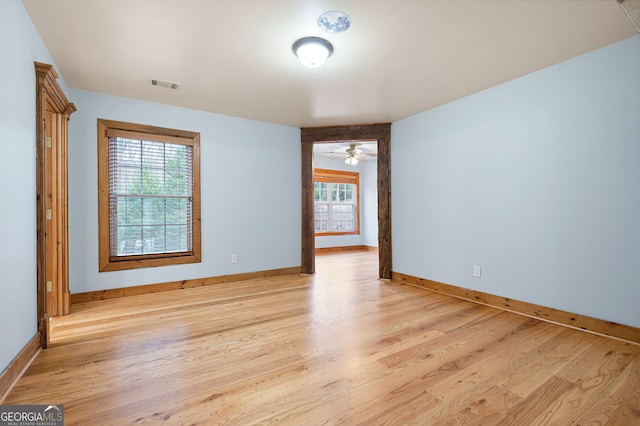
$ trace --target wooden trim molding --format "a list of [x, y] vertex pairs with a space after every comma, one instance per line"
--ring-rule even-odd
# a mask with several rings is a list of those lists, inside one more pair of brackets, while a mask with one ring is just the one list
[[349, 183], [354, 184], [359, 184], [359, 172], [354, 172], [338, 170], [326, 169], [314, 168], [314, 181], [319, 182]]
[[[102, 119], [97, 119], [98, 166], [98, 213], [99, 271], [101, 272], [201, 262], [201, 203], [200, 172], [200, 133], [196, 132]], [[110, 225], [109, 150], [109, 138], [118, 136], [162, 142], [186, 145], [192, 147], [192, 251], [175, 253], [160, 253], [126, 256], [111, 256]]]
[[315, 251], [316, 255], [342, 252], [365, 251], [377, 251], [377, 247], [362, 245], [355, 245], [353, 246], [341, 246], [321, 248], [316, 248]]
[[76, 111], [76, 107], [73, 103], [69, 102], [66, 96], [57, 82], [58, 75], [52, 65], [38, 62], [34, 62], [37, 88], [45, 90], [47, 95], [46, 100], [42, 99], [47, 103], [46, 107], [51, 110], [64, 115], [68, 118], [72, 113]]
[[40, 332], [37, 332], [34, 336], [18, 354], [0, 376], [0, 405], [4, 400], [9, 392], [15, 384], [22, 376], [27, 369], [31, 364], [39, 352], [41, 347], [40, 341], [41, 339]]
[[68, 124], [71, 114], [76, 111], [75, 105], [69, 101], [57, 82], [58, 75], [52, 65], [34, 62], [36, 78], [36, 132], [36, 254], [37, 318], [42, 348], [46, 347], [48, 340], [48, 318], [69, 313], [68, 250], [68, 155]]
[[455, 286], [399, 273], [392, 272], [392, 281], [421, 287], [439, 293], [527, 316], [540, 319], [545, 321], [623, 340], [640, 345], [640, 328], [620, 324], [591, 317], [551, 308], [478, 291]]
[[343, 141], [377, 141], [378, 154], [377, 159], [378, 213], [378, 242], [379, 278], [390, 279], [392, 270], [391, 203], [390, 138], [391, 123], [381, 123], [366, 125], [338, 126], [301, 128], [302, 208], [301, 268], [303, 273], [310, 274], [315, 273], [315, 242], [313, 208], [314, 201], [313, 186], [313, 143], [333, 143]]
[[71, 294], [71, 304], [83, 303], [101, 300], [106, 300], [132, 296], [192, 288], [243, 281], [257, 279], [270, 278], [285, 275], [300, 274], [301, 269], [300, 266], [291, 267], [221, 276], [168, 282], [103, 290], [88, 292]]

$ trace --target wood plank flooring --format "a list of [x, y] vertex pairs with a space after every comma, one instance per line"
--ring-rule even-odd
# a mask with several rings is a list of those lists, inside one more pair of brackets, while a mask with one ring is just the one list
[[377, 280], [377, 255], [371, 251], [318, 256], [316, 276], [287, 276], [73, 305], [71, 314], [58, 320], [52, 334], [53, 347], [42, 352], [7, 397], [4, 404], [64, 404], [66, 425], [131, 425], [163, 422], [169, 425], [238, 425], [261, 424], [312, 425], [547, 425], [640, 425], [640, 346], [577, 331], [394, 282]]

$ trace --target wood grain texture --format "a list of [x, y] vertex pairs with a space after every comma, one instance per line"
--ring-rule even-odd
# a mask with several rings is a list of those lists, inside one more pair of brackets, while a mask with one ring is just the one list
[[337, 141], [356, 141], [360, 140], [369, 141], [375, 140], [390, 133], [390, 123], [379, 123], [377, 124], [367, 124], [353, 125], [335, 126], [307, 127], [301, 128], [301, 139], [302, 143], [328, 142], [333, 143]]
[[0, 375], [0, 405], [8, 394], [10, 390], [23, 374], [37, 355], [40, 350], [40, 341], [41, 337], [39, 331], [27, 344]]
[[313, 143], [302, 143], [301, 148], [301, 181], [302, 183], [301, 192], [301, 267], [302, 273], [309, 274], [315, 273], [315, 237], [314, 214], [314, 194], [313, 171], [314, 167], [313, 162]]
[[393, 280], [421, 287], [444, 294], [502, 309], [576, 328], [621, 339], [634, 343], [640, 344], [640, 329], [629, 326], [569, 312], [521, 301], [498, 296], [483, 292], [459, 287], [430, 280], [394, 272]]
[[318, 256], [316, 275], [292, 275], [72, 305], [72, 314], [56, 319], [51, 348], [42, 352], [6, 398], [6, 403], [64, 403], [66, 425], [122, 425], [161, 422], [172, 425], [239, 425], [262, 424], [306, 425], [575, 424], [637, 424], [640, 420], [640, 346], [587, 333], [393, 281], [379, 280], [376, 252], [353, 252]]
[[82, 303], [100, 300], [106, 300], [168, 291], [172, 291], [228, 283], [274, 277], [285, 275], [300, 273], [300, 267], [290, 267], [277, 269], [243, 273], [230, 275], [210, 277], [152, 284], [88, 292], [71, 294], [71, 300], [73, 304]]
[[[36, 78], [36, 123], [36, 229], [37, 321], [42, 347], [46, 347], [48, 340], [48, 318], [69, 313], [68, 252], [68, 199], [67, 164], [68, 122], [72, 113], [76, 111], [75, 105], [69, 101], [57, 82], [58, 75], [52, 65], [34, 62]], [[47, 282], [51, 282], [51, 292], [47, 292]], [[52, 214], [48, 220], [47, 210]]]
[[319, 255], [333, 253], [355, 251], [377, 251], [377, 247], [368, 246], [364, 245], [356, 245], [354, 246], [336, 246], [332, 247], [316, 248], [315, 251], [316, 255]]
[[390, 138], [390, 125], [387, 131], [378, 137], [377, 175], [378, 195], [378, 236], [379, 258], [379, 278], [391, 279], [392, 271], [392, 257], [391, 200], [391, 161]]

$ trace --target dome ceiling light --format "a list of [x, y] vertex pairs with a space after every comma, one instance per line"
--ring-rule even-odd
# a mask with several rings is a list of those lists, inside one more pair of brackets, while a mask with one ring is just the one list
[[315, 68], [323, 65], [328, 58], [333, 52], [333, 45], [328, 41], [319, 37], [305, 37], [298, 40], [293, 44], [292, 49], [294, 53], [299, 59], [301, 63], [310, 68]]
[[[305, 66], [312, 68], [320, 67], [333, 54], [333, 45], [327, 40], [320, 37], [311, 36], [305, 37], [298, 40], [293, 44], [292, 49], [294, 53]], [[333, 10], [324, 13], [317, 18], [316, 23], [319, 28], [325, 32], [335, 34], [344, 32], [350, 28], [351, 20], [347, 14], [341, 11]]]

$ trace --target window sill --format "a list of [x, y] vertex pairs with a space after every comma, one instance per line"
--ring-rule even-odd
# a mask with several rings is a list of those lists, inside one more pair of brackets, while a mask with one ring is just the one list
[[201, 263], [201, 258], [192, 253], [188, 254], [173, 255], [143, 256], [128, 256], [124, 259], [112, 258], [108, 258], [105, 263], [101, 262], [99, 269], [99, 272], [104, 272], [122, 270], [162, 266], [176, 265], [180, 264], [197, 263]]

